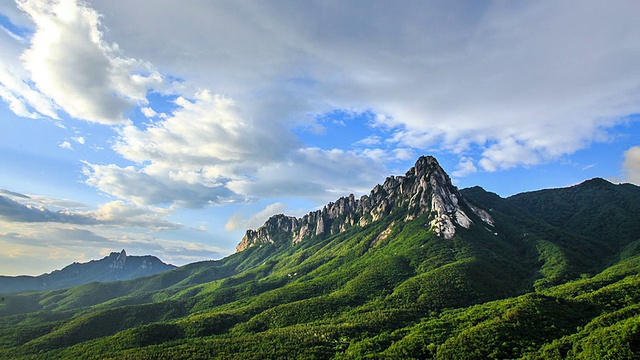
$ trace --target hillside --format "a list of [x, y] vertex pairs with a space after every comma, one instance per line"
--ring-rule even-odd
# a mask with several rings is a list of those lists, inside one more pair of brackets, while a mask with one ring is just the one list
[[128, 256], [124, 249], [120, 252], [114, 252], [100, 260], [94, 260], [87, 263], [74, 263], [56, 271], [38, 276], [0, 276], [0, 294], [14, 293], [25, 291], [34, 291], [51, 290], [71, 287], [93, 282], [106, 282], [131, 279], [152, 275], [175, 268], [175, 266], [166, 264], [156, 257], [152, 256]]
[[0, 358], [177, 358], [263, 359], [268, 358], [311, 358], [322, 359], [391, 358], [481, 359], [492, 358], [598, 358], [627, 359], [640, 357], [640, 238], [637, 231], [640, 199], [640, 188], [632, 185], [614, 185], [598, 178], [573, 187], [526, 193], [504, 199], [477, 187], [458, 191], [433, 157], [421, 157], [405, 175], [390, 177], [361, 199], [349, 195], [299, 219], [277, 214], [261, 228], [247, 231], [236, 253], [222, 260], [196, 263], [145, 278], [109, 283], [93, 283], [63, 290], [5, 295], [0, 300]]

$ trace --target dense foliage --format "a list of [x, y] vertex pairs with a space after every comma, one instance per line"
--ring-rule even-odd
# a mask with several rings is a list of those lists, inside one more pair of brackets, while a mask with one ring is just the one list
[[596, 180], [572, 188], [541, 191], [504, 199], [476, 187], [462, 192], [473, 203], [490, 211], [496, 224], [492, 228], [476, 218], [470, 230], [460, 229], [452, 240], [443, 240], [429, 231], [427, 214], [405, 223], [402, 208], [365, 227], [355, 227], [334, 236], [310, 238], [296, 245], [278, 244], [255, 246], [219, 261], [196, 263], [150, 277], [115, 283], [94, 283], [62, 290], [4, 295], [0, 305], [0, 358], [175, 359], [202, 358], [241, 359], [291, 358], [320, 359], [399, 358], [471, 359], [504, 358], [546, 359], [640, 358], [640, 208], [640, 189], [629, 185], [617, 186]]

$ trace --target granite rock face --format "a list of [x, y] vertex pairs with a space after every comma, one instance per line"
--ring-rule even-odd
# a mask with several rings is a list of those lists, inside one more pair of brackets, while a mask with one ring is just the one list
[[272, 216], [258, 230], [248, 230], [235, 250], [242, 251], [252, 246], [266, 243], [287, 242], [293, 245], [313, 236], [328, 236], [342, 232], [354, 226], [364, 226], [380, 219], [397, 209], [406, 210], [405, 221], [412, 220], [426, 213], [430, 214], [430, 227], [436, 234], [445, 239], [452, 239], [458, 227], [469, 228], [473, 223], [471, 214], [492, 227], [493, 221], [489, 213], [484, 210], [467, 203], [433, 156], [422, 156], [404, 176], [389, 176], [382, 185], [376, 185], [369, 194], [356, 199], [353, 194], [328, 204], [321, 210], [313, 211], [301, 218], [279, 215]]
[[115, 269], [124, 269], [127, 258], [127, 255], [125, 250], [123, 249], [120, 253], [114, 252], [111, 253], [108, 258], [112, 261], [109, 265], [110, 268]]

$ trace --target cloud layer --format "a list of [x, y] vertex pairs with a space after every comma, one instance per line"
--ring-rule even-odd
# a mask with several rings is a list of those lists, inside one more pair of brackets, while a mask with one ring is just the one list
[[[180, 224], [166, 220], [171, 212], [157, 208], [143, 208], [120, 201], [115, 201], [100, 205], [96, 210], [86, 210], [86, 205], [63, 199], [57, 199], [43, 196], [27, 195], [0, 189], [0, 246], [4, 249], [0, 257], [3, 267], [3, 275], [38, 274], [51, 271], [69, 264], [74, 261], [88, 261], [124, 248], [130, 253], [139, 255], [153, 254], [165, 261], [180, 265], [204, 259], [219, 258], [229, 253], [231, 249], [193, 241], [196, 239], [210, 236], [210, 234], [197, 235], [195, 230], [186, 229]], [[169, 233], [173, 236], [160, 235]]]
[[[300, 114], [301, 107], [310, 113], [354, 108], [369, 109], [384, 116], [393, 134], [388, 140], [400, 147], [410, 147], [421, 150], [437, 147], [462, 155], [461, 166], [491, 171], [552, 161], [607, 138], [607, 130], [617, 123], [619, 117], [638, 112], [640, 69], [635, 65], [640, 59], [640, 47], [635, 43], [640, 34], [640, 24], [634, 19], [640, 5], [633, 1], [617, 2], [615, 6], [597, 1], [586, 1], [577, 6], [568, 2], [546, 1], [524, 4], [492, 2], [452, 4], [413, 2], [348, 2], [335, 6], [320, 2], [288, 2], [285, 7], [250, 1], [241, 5], [221, 4], [196, 4], [190, 10], [169, 6], [149, 10], [140, 2], [125, 14], [114, 4], [94, 4], [106, 12], [118, 14], [108, 18], [115, 28], [113, 35], [125, 49], [181, 74], [198, 74], [197, 84], [218, 84], [220, 89], [243, 105], [250, 117], [260, 113], [259, 96], [266, 94], [301, 94], [305, 96], [284, 96], [273, 102], [285, 114]], [[153, 29], [152, 33], [183, 52], [179, 60], [160, 49], [125, 39], [125, 33]], [[179, 27], [154, 20], [171, 16], [179, 23], [197, 13], [197, 18], [212, 20]], [[195, 36], [202, 33], [211, 34], [205, 39]]]
[[[640, 46], [640, 24], [636, 18], [640, 5], [633, 1], [620, 1], [613, 5], [587, 0], [578, 5], [550, 0], [523, 4], [492, 2], [454, 4], [414, 2], [347, 2], [338, 6], [319, 1], [288, 1], [284, 6], [249, 0], [241, 3], [197, 2], [187, 7], [169, 1], [160, 6], [153, 0], [98, 2], [20, 0], [18, 4], [35, 25], [21, 57], [22, 69], [4, 72], [0, 94], [17, 115], [55, 117], [60, 110], [81, 120], [119, 126], [113, 149], [124, 161], [106, 164], [86, 162], [86, 182], [105, 193], [143, 205], [167, 205], [192, 208], [272, 196], [305, 196], [323, 200], [373, 186], [394, 162], [404, 161], [435, 148], [458, 157], [459, 163], [454, 175], [462, 177], [478, 171], [495, 171], [553, 161], [611, 137], [610, 131], [624, 116], [640, 112]], [[350, 149], [317, 148], [302, 143], [293, 130], [322, 131], [318, 119], [337, 110], [373, 113], [370, 129], [383, 129], [384, 135], [365, 136]], [[149, 99], [150, 92], [173, 101], [172, 110], [159, 113]], [[130, 122], [125, 114], [134, 107], [151, 120], [147, 125]], [[73, 144], [67, 140], [59, 145], [71, 149]]]
[[[26, 223], [57, 223], [81, 225], [106, 225], [111, 227], [128, 228], [126, 227], [139, 228], [156, 231], [167, 230], [173, 230], [181, 228], [181, 224], [173, 223], [165, 219], [170, 212], [162, 209], [143, 208], [120, 201], [115, 201], [101, 205], [97, 210], [83, 211], [72, 211], [65, 209], [53, 211], [44, 206], [46, 202], [40, 201], [36, 198], [4, 190], [3, 193], [10, 196], [0, 196], [0, 220], [11, 222]], [[56, 206], [65, 205], [66, 201], [55, 201]], [[25, 200], [37, 205], [24, 204]]]
[[3, 265], [3, 275], [21, 275], [26, 274], [37, 275], [59, 269], [75, 261], [80, 261], [84, 262], [104, 256], [113, 251], [119, 251], [124, 248], [129, 254], [138, 255], [145, 255], [152, 254], [169, 263], [181, 265], [204, 259], [210, 259], [219, 258], [229, 253], [229, 249], [188, 241], [167, 240], [143, 234], [96, 228], [89, 229], [74, 225], [59, 224], [55, 226], [49, 226], [42, 224], [31, 224], [21, 228], [18, 223], [8, 225], [0, 221], [0, 245], [3, 249], [0, 259]]
[[[87, 183], [107, 193], [145, 205], [169, 204], [180, 207], [198, 208], [206, 205], [250, 200], [257, 197], [288, 196], [303, 196], [326, 202], [349, 191], [366, 191], [378, 180], [383, 168], [375, 163], [372, 157], [335, 149], [331, 150], [303, 147], [284, 124], [257, 121], [243, 113], [233, 100], [201, 90], [190, 100], [180, 96], [174, 101], [177, 108], [172, 114], [142, 129], [132, 126], [123, 127], [113, 149], [125, 159], [135, 162], [136, 166], [99, 165], [87, 163], [85, 170]], [[353, 173], [347, 177], [346, 169]]]

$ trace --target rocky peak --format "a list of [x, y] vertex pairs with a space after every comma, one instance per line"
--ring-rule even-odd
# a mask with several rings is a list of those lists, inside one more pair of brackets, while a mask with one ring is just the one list
[[24, 291], [36, 291], [58, 289], [94, 282], [108, 282], [132, 279], [174, 269], [175, 266], [165, 263], [156, 257], [151, 255], [137, 256], [130, 256], [123, 250], [119, 252], [112, 252], [107, 256], [98, 260], [92, 260], [86, 263], [75, 262], [61, 269], [35, 277], [29, 276], [20, 276], [14, 277], [0, 276], [0, 293], [8, 293]]
[[462, 196], [433, 156], [422, 156], [404, 176], [389, 176], [382, 185], [376, 185], [369, 194], [358, 199], [352, 194], [325, 205], [323, 209], [312, 212], [301, 218], [278, 215], [271, 217], [263, 226], [256, 230], [248, 230], [236, 250], [241, 251], [253, 245], [285, 241], [295, 244], [308, 237], [333, 235], [354, 226], [364, 226], [385, 216], [395, 209], [406, 210], [405, 221], [410, 221], [425, 213], [430, 213], [430, 227], [437, 234], [445, 239], [453, 238], [457, 226], [468, 228], [473, 222], [468, 212], [474, 214], [487, 224], [492, 225], [491, 216], [485, 211], [465, 202]]
[[109, 257], [109, 259], [113, 261], [110, 263], [109, 267], [115, 269], [123, 269], [125, 265], [127, 259], [127, 255], [125, 250], [123, 249], [120, 253], [116, 252], [112, 252]]

